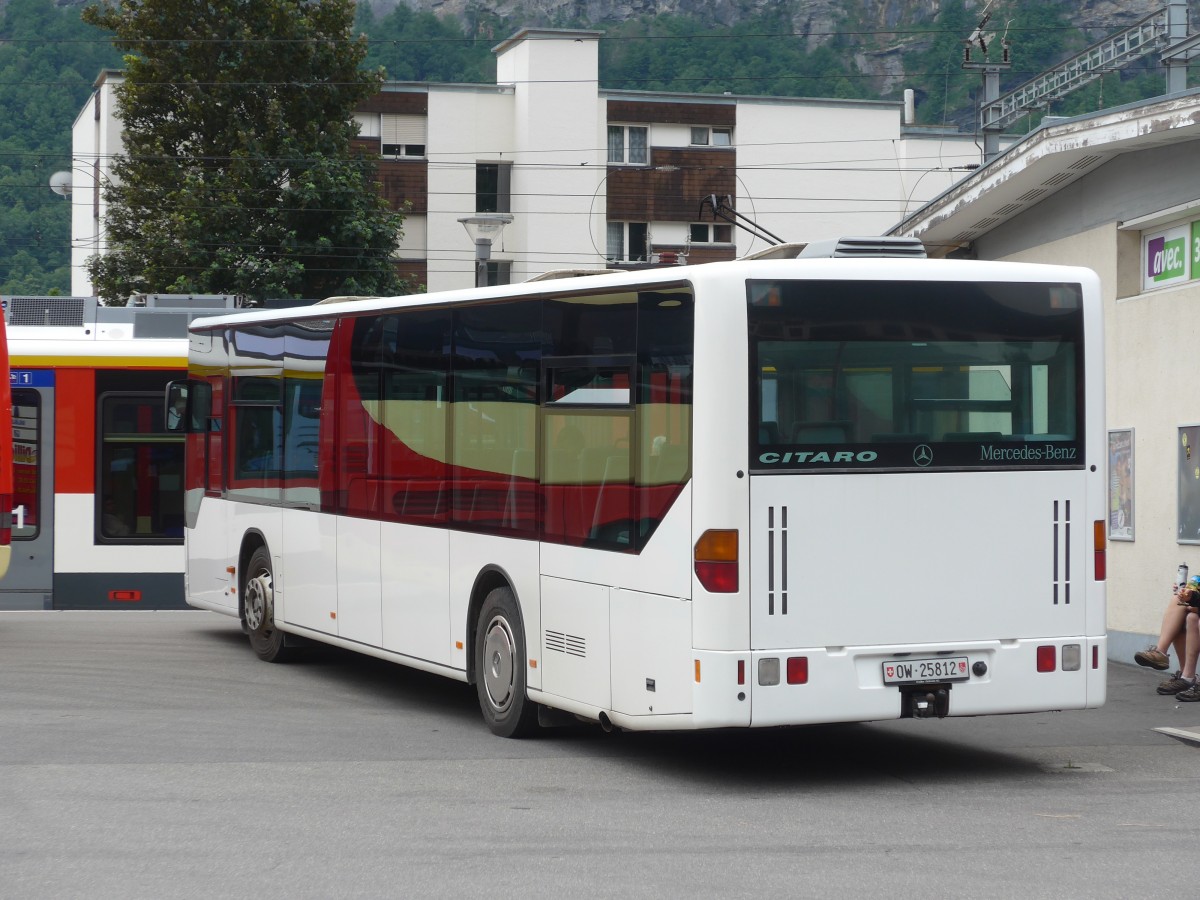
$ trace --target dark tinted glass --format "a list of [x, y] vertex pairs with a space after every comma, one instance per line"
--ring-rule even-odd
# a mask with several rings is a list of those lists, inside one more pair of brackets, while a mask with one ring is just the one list
[[754, 282], [749, 285], [752, 403], [751, 439], [755, 466], [763, 470], [919, 469], [1083, 466], [1082, 303], [1078, 285], [939, 282], [793, 282]]

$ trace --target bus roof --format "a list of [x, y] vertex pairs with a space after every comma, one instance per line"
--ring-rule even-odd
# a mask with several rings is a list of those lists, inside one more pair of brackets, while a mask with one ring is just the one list
[[377, 313], [400, 308], [483, 303], [521, 298], [572, 296], [589, 293], [611, 293], [634, 289], [670, 289], [708, 280], [784, 279], [835, 280], [937, 280], [1077, 282], [1097, 277], [1086, 268], [1029, 263], [911, 258], [816, 258], [745, 259], [707, 263], [691, 266], [668, 266], [589, 276], [382, 298], [336, 298], [336, 302], [281, 310], [258, 310], [204, 318], [193, 322], [188, 330], [195, 333], [244, 324], [328, 319], [347, 315]]

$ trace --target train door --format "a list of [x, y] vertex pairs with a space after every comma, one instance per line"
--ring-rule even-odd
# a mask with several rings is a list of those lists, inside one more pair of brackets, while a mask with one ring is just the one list
[[14, 471], [12, 554], [9, 572], [0, 585], [0, 609], [52, 609], [54, 526], [53, 519], [54, 501], [54, 407], [55, 375], [54, 371], [13, 369], [11, 375], [13, 411]]

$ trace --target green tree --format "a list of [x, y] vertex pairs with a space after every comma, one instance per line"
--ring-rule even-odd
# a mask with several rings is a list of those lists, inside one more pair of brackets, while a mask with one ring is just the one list
[[114, 180], [107, 185], [106, 252], [89, 258], [88, 270], [100, 296], [110, 302], [137, 292], [202, 292], [243, 294], [253, 299], [395, 292], [400, 288], [391, 259], [400, 237], [401, 215], [389, 209], [373, 187], [374, 160], [352, 150], [354, 105], [378, 91], [382, 73], [361, 70], [367, 43], [352, 38], [353, 0], [117, 0], [84, 9], [84, 21], [111, 32], [124, 57], [124, 82], [115, 91], [126, 151], [113, 161]]
[[48, 182], [52, 173], [71, 169], [71, 136], [70, 125], [88, 96], [97, 71], [118, 64], [119, 59], [105, 35], [79, 21], [78, 10], [57, 8], [52, 0], [9, 0], [0, 13], [0, 132], [0, 294], [69, 292], [70, 202], [50, 192]]

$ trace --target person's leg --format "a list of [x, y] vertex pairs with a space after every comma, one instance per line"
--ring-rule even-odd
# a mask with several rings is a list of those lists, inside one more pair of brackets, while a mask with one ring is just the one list
[[1178, 604], [1173, 595], [1164, 613], [1158, 643], [1148, 649], [1135, 654], [1135, 662], [1139, 665], [1165, 671], [1169, 666], [1168, 652], [1174, 644], [1176, 655], [1182, 665], [1183, 653], [1181, 653], [1181, 647], [1175, 643], [1183, 633], [1187, 608]]
[[1196, 675], [1197, 659], [1200, 654], [1200, 615], [1193, 609], [1186, 612], [1186, 647], [1183, 659], [1183, 667], [1181, 678], [1193, 682], [1190, 686], [1175, 695], [1177, 699], [1186, 702], [1200, 701], [1200, 684], [1196, 684]]
[[1171, 677], [1166, 679], [1158, 684], [1156, 690], [1159, 695], [1173, 695], [1177, 696], [1194, 687], [1198, 650], [1200, 650], [1200, 631], [1194, 637], [1188, 630], [1188, 622], [1195, 628], [1196, 614], [1188, 615], [1188, 610], [1183, 607], [1178, 607], [1181, 616], [1186, 617], [1186, 621], [1182, 623], [1183, 627], [1172, 643], [1181, 668]]
[[1186, 613], [1186, 620], [1185, 629], [1186, 639], [1185, 650], [1182, 656], [1182, 677], [1189, 679], [1194, 681], [1197, 673], [1197, 662], [1200, 655], [1200, 614], [1194, 609], [1189, 609]]
[[1181, 667], [1186, 656], [1186, 630], [1181, 628], [1172, 641], [1171, 646], [1175, 654], [1175, 658]]

